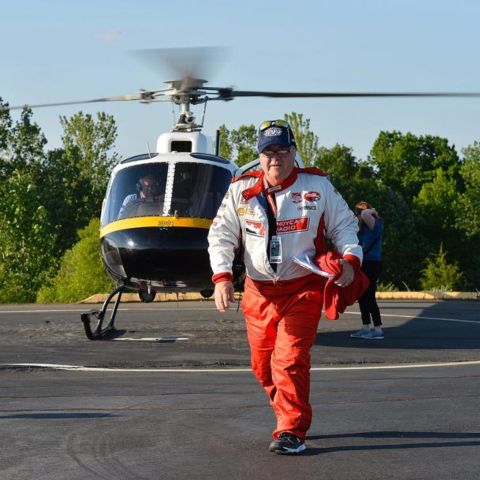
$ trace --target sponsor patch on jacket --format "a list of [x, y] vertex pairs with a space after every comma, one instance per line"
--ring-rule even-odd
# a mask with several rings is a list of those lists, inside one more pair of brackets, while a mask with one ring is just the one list
[[265, 228], [263, 224], [259, 221], [247, 220], [245, 222], [245, 229], [246, 233], [252, 235], [260, 237], [264, 237], [265, 235]]
[[306, 201], [311, 202], [315, 202], [319, 200], [320, 198], [320, 192], [310, 191], [309, 192], [305, 192], [303, 196]]
[[313, 210], [317, 210], [317, 206], [315, 205], [300, 205], [302, 206], [298, 206], [297, 209], [298, 211]]
[[283, 220], [277, 221], [277, 233], [288, 233], [293, 232], [304, 231], [308, 230], [309, 222], [309, 217], [301, 217], [299, 218], [291, 219], [287, 220]]
[[239, 216], [248, 215], [254, 215], [254, 211], [252, 208], [248, 207], [244, 208], [245, 207], [240, 207], [237, 209], [237, 213]]
[[291, 192], [290, 195], [290, 200], [294, 203], [300, 203], [302, 200], [302, 196], [301, 192]]

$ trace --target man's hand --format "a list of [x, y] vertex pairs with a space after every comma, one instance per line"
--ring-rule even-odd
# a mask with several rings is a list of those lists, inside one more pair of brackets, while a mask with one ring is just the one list
[[232, 281], [224, 281], [215, 284], [214, 297], [216, 306], [219, 312], [225, 312], [230, 307], [230, 302], [234, 302], [234, 289]]
[[345, 287], [351, 284], [353, 280], [354, 276], [354, 270], [352, 265], [347, 260], [341, 259], [340, 258], [339, 262], [342, 266], [342, 270], [343, 269], [342, 273], [337, 279], [334, 283], [340, 287]]

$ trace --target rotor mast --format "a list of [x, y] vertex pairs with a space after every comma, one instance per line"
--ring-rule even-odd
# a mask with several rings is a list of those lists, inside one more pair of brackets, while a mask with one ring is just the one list
[[195, 122], [195, 115], [190, 109], [191, 104], [195, 105], [208, 102], [208, 97], [205, 91], [202, 91], [202, 87], [208, 81], [201, 79], [187, 77], [181, 80], [175, 80], [164, 82], [171, 85], [171, 91], [168, 93], [171, 97], [172, 102], [180, 107], [180, 112], [178, 120], [174, 126], [173, 131], [187, 131], [189, 132], [200, 131], [203, 126]]

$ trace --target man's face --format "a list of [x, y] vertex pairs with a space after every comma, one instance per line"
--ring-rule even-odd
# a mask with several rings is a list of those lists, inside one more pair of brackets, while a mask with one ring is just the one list
[[147, 198], [155, 195], [156, 186], [155, 184], [155, 180], [152, 178], [147, 177], [143, 179], [142, 184], [142, 192], [143, 196]]
[[270, 184], [274, 185], [279, 183], [288, 177], [294, 168], [295, 152], [295, 147], [285, 147], [278, 145], [271, 145], [264, 150], [260, 155], [260, 161], [261, 167], [267, 178]]

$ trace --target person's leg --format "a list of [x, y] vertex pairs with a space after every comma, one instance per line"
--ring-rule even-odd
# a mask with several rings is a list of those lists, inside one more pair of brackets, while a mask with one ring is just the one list
[[312, 411], [309, 401], [310, 385], [310, 350], [315, 340], [319, 320], [321, 313], [323, 296], [320, 291], [311, 290], [283, 302], [283, 316], [278, 323], [277, 338], [271, 360], [272, 368], [272, 377], [276, 390], [273, 403], [277, 418], [277, 426], [273, 435], [275, 440], [281, 432], [289, 432], [295, 435], [303, 442], [311, 423]]
[[369, 288], [364, 293], [358, 300], [359, 305], [361, 314], [362, 324], [365, 330], [369, 329], [371, 323], [370, 308], [369, 310], [370, 302]]
[[365, 303], [365, 307], [369, 312], [373, 321], [374, 327], [381, 327], [382, 323], [380, 311], [377, 303], [376, 298], [377, 282], [381, 272], [381, 262], [373, 261], [365, 261], [362, 269], [366, 274], [370, 281], [370, 285], [366, 293], [368, 293], [364, 301]]
[[276, 323], [279, 317], [271, 306], [269, 301], [250, 285], [247, 278], [242, 304], [243, 313], [245, 320], [251, 358], [251, 367], [253, 372], [260, 383], [265, 390], [273, 407], [272, 403], [276, 390], [272, 379], [271, 364], [271, 358], [275, 343], [277, 332], [277, 327]]

